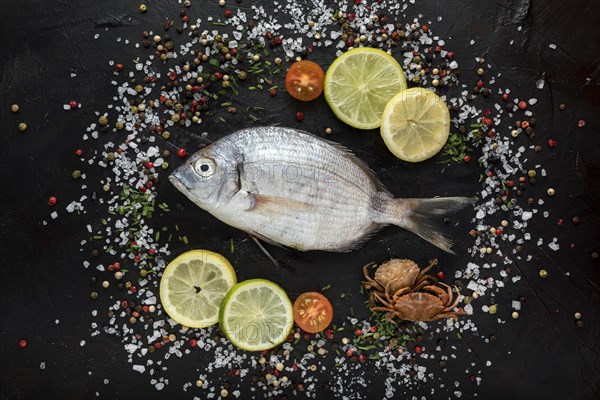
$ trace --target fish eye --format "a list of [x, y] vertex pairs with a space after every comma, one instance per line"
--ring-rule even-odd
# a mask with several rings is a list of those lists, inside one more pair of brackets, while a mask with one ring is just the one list
[[194, 169], [197, 174], [203, 177], [209, 177], [213, 175], [215, 171], [215, 165], [213, 161], [210, 159], [204, 158], [196, 161], [194, 165]]

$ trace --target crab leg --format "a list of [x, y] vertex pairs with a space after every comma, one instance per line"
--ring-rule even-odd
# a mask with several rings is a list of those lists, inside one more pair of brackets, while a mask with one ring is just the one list
[[431, 285], [429, 286], [425, 286], [423, 289], [424, 291], [429, 292], [439, 298], [441, 302], [442, 302], [444, 307], [446, 307], [448, 302], [449, 298], [452, 298], [450, 293], [448, 293], [443, 289], [437, 286]]
[[427, 267], [420, 272], [415, 280], [415, 282], [419, 282], [433, 266], [437, 265], [438, 261], [437, 259], [433, 259], [428, 267]]
[[384, 287], [376, 280], [370, 277], [368, 272], [368, 268], [375, 264], [373, 263], [369, 263], [363, 267], [363, 273], [366, 280], [361, 283], [368, 289], [370, 288], [374, 288], [379, 291], [383, 291]]
[[[446, 288], [446, 292], [448, 297], [444, 302], [444, 306], [448, 306], [452, 301], [454, 297], [453, 293], [452, 292], [452, 287], [442, 282], [438, 282], [441, 286]], [[460, 297], [460, 293], [458, 297], [457, 295], [457, 299], [461, 298]]]
[[456, 287], [454, 287], [457, 291], [457, 295], [454, 300], [453, 304], [445, 308], [443, 311], [448, 311], [453, 309], [458, 305], [460, 298], [460, 293]]
[[[424, 280], [413, 287], [411, 291], [413, 292], [417, 292], [424, 288], [432, 285], [432, 284], [429, 280], [425, 280], [424, 278]], [[430, 277], [431, 276], [427, 276], [423, 278]]]
[[396, 295], [397, 291], [394, 295], [392, 299], [390, 296], [390, 288], [391, 284], [395, 282], [399, 278], [396, 278], [389, 281], [388, 282], [385, 287], [385, 290], [384, 290], [386, 298], [387, 298], [388, 302], [395, 304], [396, 300]]
[[[389, 299], [384, 299], [382, 295], [376, 292], [373, 293], [373, 294], [376, 299], [382, 304], [387, 307], [388, 312], [390, 308], [391, 309], [394, 309], [394, 306], [390, 303], [393, 303], [389, 297], [387, 298]], [[374, 307], [376, 308], [372, 308], [372, 310], [376, 310], [374, 309], [379, 308], [381, 307]]]
[[391, 300], [392, 303], [396, 304], [399, 298], [406, 293], [411, 292], [412, 292], [411, 288], [401, 288], [395, 292], [392, 299]]
[[450, 319], [457, 320], [459, 314], [454, 312], [442, 312], [444, 313], [440, 313], [432, 317], [431, 321], [444, 318], [448, 318]]

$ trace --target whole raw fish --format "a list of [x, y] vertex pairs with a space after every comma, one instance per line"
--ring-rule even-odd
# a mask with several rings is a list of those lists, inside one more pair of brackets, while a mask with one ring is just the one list
[[471, 198], [455, 197], [427, 199], [409, 199], [393, 198], [365, 164], [344, 147], [299, 130], [281, 127], [258, 127], [237, 131], [196, 152], [169, 176], [170, 181], [193, 202], [222, 221], [266, 241], [301, 250], [322, 250], [344, 252], [357, 248], [382, 226], [393, 224], [409, 230], [443, 250], [450, 252], [451, 241], [433, 228], [432, 220], [471, 203]]

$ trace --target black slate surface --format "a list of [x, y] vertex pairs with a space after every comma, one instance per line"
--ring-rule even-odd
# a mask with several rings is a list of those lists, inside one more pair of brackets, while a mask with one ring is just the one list
[[[101, 149], [101, 142], [82, 142], [85, 127], [97, 118], [93, 112], [113, 103], [113, 72], [108, 60], [130, 61], [148, 52], [115, 42], [117, 37], [137, 42], [143, 30], [160, 31], [165, 17], [177, 18], [181, 6], [175, 1], [151, 2], [147, 13], [139, 14], [136, 1], [38, 1], [0, 2], [1, 99], [0, 170], [3, 192], [0, 202], [0, 294], [0, 397], [8, 399], [66, 398], [136, 398], [203, 398], [202, 392], [182, 392], [182, 385], [209, 361], [202, 352], [169, 362], [169, 385], [160, 393], [148, 383], [150, 377], [133, 372], [118, 337], [105, 335], [90, 337], [93, 308], [103, 314], [111, 301], [103, 297], [95, 303], [90, 299], [90, 272], [82, 267], [81, 239], [87, 237], [86, 225], [104, 217], [91, 202], [81, 216], [66, 214], [63, 208], [72, 200], [93, 191], [103, 173], [97, 166], [84, 165], [72, 154], [76, 148]], [[483, 55], [502, 75], [502, 81], [521, 97], [536, 97], [540, 102], [534, 107], [544, 151], [534, 157], [549, 173], [546, 182], [527, 190], [534, 197], [543, 197], [547, 186], [553, 186], [558, 194], [550, 200], [552, 216], [530, 227], [531, 234], [560, 238], [560, 252], [529, 244], [525, 251], [534, 256], [534, 262], [521, 265], [522, 280], [505, 288], [497, 297], [505, 324], [479, 310], [473, 318], [480, 331], [452, 343], [457, 357], [444, 373], [431, 367], [437, 378], [406, 392], [429, 398], [453, 398], [451, 390], [439, 390], [441, 382], [449, 387], [459, 380], [463, 398], [502, 399], [600, 399], [600, 373], [599, 262], [589, 255], [600, 250], [600, 85], [600, 36], [598, 3], [591, 1], [502, 1], [490, 3], [451, 0], [418, 2], [408, 8], [407, 15], [433, 21], [432, 28], [456, 53], [465, 82], [476, 82], [474, 57]], [[468, 261], [470, 213], [453, 219], [458, 257], [444, 254], [399, 228], [385, 228], [361, 250], [348, 254], [314, 252], [298, 256], [270, 248], [289, 268], [276, 269], [243, 233], [229, 227], [193, 206], [164, 179], [159, 182], [159, 200], [183, 204], [185, 209], [173, 211], [167, 218], [190, 236], [190, 245], [176, 243], [171, 247], [174, 254], [199, 246], [228, 254], [230, 238], [237, 244], [231, 259], [241, 280], [256, 277], [272, 278], [286, 289], [291, 297], [332, 284], [329, 294], [335, 300], [342, 291], [352, 293], [344, 302], [334, 300], [339, 324], [350, 307], [360, 308], [364, 299], [358, 291], [362, 265], [396, 256], [423, 260], [437, 256], [449, 275]], [[319, 133], [328, 125], [334, 129], [331, 138], [346, 145], [369, 164], [393, 194], [405, 197], [429, 197], [437, 195], [476, 194], [480, 189], [478, 167], [452, 164], [442, 175], [435, 159], [418, 165], [402, 163], [389, 154], [378, 135], [356, 132], [335, 119], [323, 99], [300, 105], [283, 93], [267, 102], [269, 109], [259, 117], [262, 124], [278, 123]], [[236, 115], [225, 125], [208, 118], [199, 129], [178, 132], [172, 140], [177, 146], [197, 147], [200, 143], [197, 133], [207, 131], [213, 140], [240, 126], [256, 126], [249, 119]], [[192, 4], [190, 15], [222, 15], [216, 2]], [[373, 384], [356, 394], [363, 398], [382, 398], [381, 376], [372, 376]], [[510, 301], [523, 295], [527, 300], [518, 320], [510, 319]], [[88, 190], [82, 192], [69, 176], [76, 167], [85, 171]], [[310, 57], [325, 67], [334, 59], [333, 50], [317, 51]], [[59, 219], [51, 220], [47, 200], [50, 195], [58, 196]], [[63, 105], [73, 98], [84, 104], [81, 110], [63, 111]], [[480, 371], [481, 386], [470, 383], [468, 369]], [[576, 328], [573, 313], [583, 313], [584, 328]], [[249, 386], [233, 379], [245, 398], [250, 395]], [[544, 266], [551, 274], [546, 280], [538, 278], [538, 268]], [[296, 111], [304, 110], [307, 119], [300, 123], [293, 118]], [[544, 142], [552, 136], [559, 146], [549, 151]], [[486, 343], [479, 337], [494, 334], [498, 338], [495, 344]], [[22, 120], [30, 127], [22, 135], [16, 128]], [[18, 115], [9, 111], [13, 102], [22, 105]], [[29, 347], [20, 350], [18, 341], [26, 337]], [[576, 214], [582, 221], [577, 227], [569, 222]], [[546, 83], [541, 91], [534, 86], [541, 77]], [[210, 378], [215, 382], [230, 379], [221, 374]], [[584, 129], [576, 128], [579, 119], [587, 121]], [[243, 0], [236, 8], [258, 3]], [[318, 389], [318, 399], [331, 397]], [[557, 110], [560, 103], [568, 105], [564, 112]]]

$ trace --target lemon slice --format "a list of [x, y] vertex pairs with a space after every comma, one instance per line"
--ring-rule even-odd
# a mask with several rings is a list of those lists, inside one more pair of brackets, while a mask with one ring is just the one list
[[361, 129], [375, 129], [381, 125], [381, 116], [388, 101], [399, 92], [406, 88], [406, 81], [402, 68], [392, 56], [382, 50], [370, 48], [357, 48], [348, 51], [340, 56], [331, 64], [326, 73], [324, 83], [325, 98], [333, 112], [340, 120], [353, 127]]
[[225, 335], [235, 346], [248, 351], [260, 351], [270, 349], [284, 342], [292, 330], [294, 323], [292, 304], [284, 290], [274, 283], [263, 279], [251, 279], [235, 285], [226, 295], [221, 305], [219, 317], [220, 326]]
[[450, 119], [448, 108], [442, 99], [431, 91], [421, 88], [411, 88], [398, 94], [390, 100], [385, 109], [382, 117], [381, 134], [389, 150], [400, 159], [411, 162], [418, 162], [430, 158], [439, 152], [447, 141], [449, 135]]
[[195, 328], [203, 328], [218, 323], [219, 307], [228, 290], [235, 285], [237, 281], [235, 271], [229, 262], [220, 254], [206, 250], [191, 250], [180, 255], [170, 262], [164, 271], [160, 283], [160, 299], [164, 309], [172, 319], [185, 326]]

